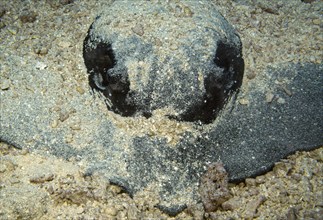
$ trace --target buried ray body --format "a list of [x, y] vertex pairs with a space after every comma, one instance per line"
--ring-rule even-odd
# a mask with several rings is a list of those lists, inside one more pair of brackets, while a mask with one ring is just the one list
[[[158, 207], [173, 215], [179, 212], [187, 205], [199, 201], [198, 185], [208, 165], [221, 160], [228, 173], [229, 181], [240, 181], [248, 177], [257, 175], [269, 170], [275, 162], [298, 150], [309, 150], [322, 145], [321, 133], [322, 129], [321, 111], [322, 101], [322, 65], [304, 63], [298, 64], [286, 64], [268, 63], [268, 68], [262, 75], [267, 76], [259, 83], [260, 77], [256, 77], [248, 87], [248, 92], [243, 91], [237, 94], [237, 99], [248, 98], [248, 106], [233, 102], [233, 108], [223, 107], [225, 100], [240, 87], [243, 71], [240, 41], [234, 30], [215, 9], [212, 1], [157, 1], [151, 1], [117, 1], [103, 8], [100, 16], [93, 24], [84, 43], [84, 60], [89, 73], [91, 87], [101, 91], [111, 102], [110, 109], [126, 118], [107, 111], [101, 100], [94, 99], [89, 92], [77, 93], [71, 86], [66, 86], [59, 73], [48, 68], [39, 70], [32, 65], [25, 66], [13, 65], [10, 77], [15, 86], [1, 91], [0, 126], [0, 139], [45, 155], [51, 154], [61, 158], [78, 161], [84, 165], [87, 174], [97, 173], [109, 181], [123, 187], [128, 192], [133, 195], [139, 192], [152, 192], [159, 197]], [[155, 113], [164, 111], [171, 117], [182, 121], [160, 117], [164, 127], [172, 127], [166, 132], [181, 131], [181, 137], [169, 144], [166, 136], [158, 129], [153, 132], [162, 133], [159, 137], [148, 132], [134, 133], [127, 132], [145, 126], [153, 126], [156, 122]], [[273, 99], [268, 104], [260, 86], [268, 87], [275, 96], [285, 99], [284, 104]], [[197, 135], [185, 126], [199, 120], [209, 125], [201, 124]], [[73, 113], [53, 127], [49, 125], [64, 111]], [[286, 86], [294, 92], [290, 97], [276, 82], [286, 79]], [[80, 129], [74, 130], [69, 127], [74, 120], [80, 121]], [[129, 126], [129, 120], [133, 123], [127, 131], [119, 124]], [[150, 118], [130, 116], [143, 115], [148, 117], [153, 114]], [[215, 117], [221, 108], [221, 117]], [[27, 90], [30, 86], [36, 93]], [[30, 60], [33, 65], [37, 61]]]
[[[197, 185], [200, 181], [201, 173], [205, 172], [206, 164], [220, 160], [224, 163], [231, 181], [240, 181], [244, 178], [265, 172], [272, 166], [274, 162], [298, 149], [311, 149], [323, 141], [319, 138], [311, 138], [312, 134], [320, 130], [311, 126], [311, 121], [318, 121], [316, 106], [300, 108], [298, 102], [305, 102], [310, 95], [317, 101], [317, 88], [306, 79], [297, 75], [296, 67], [286, 71], [272, 70], [267, 74], [272, 74], [266, 85], [275, 88], [274, 80], [282, 74], [286, 77], [293, 78], [294, 88], [303, 90], [302, 85], [305, 80], [309, 93], [293, 95], [284, 106], [276, 106], [276, 102], [269, 106], [263, 101], [262, 94], [255, 89], [248, 92], [254, 102], [247, 107], [233, 102], [234, 109], [225, 108], [226, 101], [233, 95], [238, 96], [237, 92], [242, 83], [244, 68], [241, 41], [235, 30], [214, 7], [213, 3], [206, 1], [167, 2], [155, 4], [149, 1], [128, 2], [124, 1], [117, 1], [108, 8], [93, 22], [84, 41], [83, 56], [88, 72], [91, 87], [102, 92], [111, 103], [108, 108], [119, 115], [128, 117], [142, 115], [148, 118], [157, 110], [164, 109], [164, 116], [181, 121], [198, 121], [212, 126], [197, 135], [189, 131], [184, 132], [182, 138], [174, 144], [170, 144], [162, 138], [148, 134], [134, 135], [131, 139], [129, 159], [127, 158], [127, 176], [111, 174], [107, 175], [109, 180], [123, 187], [132, 194], [152, 186], [162, 199], [158, 207], [172, 215], [182, 210], [186, 204], [197, 200]], [[179, 15], [177, 8], [189, 8], [192, 13]], [[309, 66], [315, 73], [319, 68]], [[279, 117], [283, 123], [272, 120]], [[222, 112], [221, 117], [216, 119], [220, 110]], [[138, 26], [142, 27], [140, 31], [134, 31]], [[289, 118], [297, 115], [297, 120]], [[299, 136], [295, 128], [303, 135]], [[118, 16], [125, 13], [126, 17]], [[308, 118], [308, 114], [314, 117]]]
[[[162, 5], [143, 1], [134, 4], [136, 9], [129, 7], [127, 2], [120, 2], [113, 4], [111, 10], [122, 10], [127, 13], [135, 15], [131, 21], [121, 18], [115, 21], [110, 13], [101, 14], [91, 26], [85, 39], [83, 55], [89, 74], [90, 85], [101, 92], [111, 101], [112, 105], [109, 109], [123, 116], [143, 115], [149, 117], [155, 109], [168, 108], [174, 110], [167, 116], [184, 121], [200, 121], [204, 123], [211, 123], [225, 104], [229, 97], [237, 91], [242, 83], [244, 64], [242, 57], [242, 48], [240, 40], [235, 31], [221, 15], [214, 10], [210, 10], [209, 17], [201, 17], [200, 14], [206, 9], [205, 5], [194, 1], [186, 3], [187, 7], [192, 7], [194, 13], [187, 17], [177, 17], [175, 12], [170, 16], [174, 19], [180, 19], [188, 24], [180, 27], [173, 23], [171, 18], [167, 18]], [[149, 26], [143, 26], [144, 34], [139, 35], [134, 32], [132, 27], [143, 21], [141, 17], [150, 21]], [[163, 28], [159, 27], [162, 19], [166, 24]]]

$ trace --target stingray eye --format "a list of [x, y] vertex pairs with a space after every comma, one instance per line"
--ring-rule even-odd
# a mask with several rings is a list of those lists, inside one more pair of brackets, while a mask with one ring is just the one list
[[107, 86], [104, 86], [103, 83], [103, 78], [101, 74], [99, 74], [95, 73], [95, 75], [94, 73], [92, 79], [96, 87], [101, 90], [106, 90], [107, 88]]
[[83, 56], [86, 67], [89, 73], [89, 79], [91, 83], [92, 88], [103, 90], [106, 90], [108, 82], [106, 80], [108, 71], [114, 67], [116, 63], [116, 60], [112, 48], [111, 44], [107, 44], [101, 42], [95, 45], [89, 44], [91, 41], [90, 37], [90, 33], [91, 27], [87, 36], [84, 41], [83, 52]]
[[211, 71], [205, 74], [204, 81], [205, 94], [204, 95], [203, 100], [183, 114], [181, 115], [181, 119], [187, 121], [200, 121], [204, 123], [211, 123], [215, 119], [217, 115], [225, 105], [227, 101], [234, 92], [238, 90], [242, 83], [244, 68], [244, 61], [243, 61], [240, 48], [235, 47], [225, 42], [219, 41], [214, 56], [212, 63], [210, 65], [214, 66]]
[[90, 38], [90, 34], [91, 26], [88, 33], [84, 41], [83, 50], [83, 56], [86, 68], [90, 74], [92, 72], [101, 74], [103, 77], [107, 72], [107, 71], [115, 66], [116, 62], [115, 56], [111, 44], [104, 43], [100, 42], [96, 44], [91, 44], [92, 40]]
[[125, 101], [129, 90], [129, 84], [126, 70], [120, 67], [116, 69], [115, 68], [117, 64], [117, 60], [115, 56], [115, 52], [113, 51], [111, 43], [101, 42], [91, 39], [91, 36], [92, 24], [84, 41], [83, 50], [83, 56], [85, 65], [89, 74], [89, 82], [91, 87], [100, 91], [107, 97], [112, 104], [107, 107], [111, 110], [123, 116], [131, 116], [134, 112], [134, 105], [129, 104]]

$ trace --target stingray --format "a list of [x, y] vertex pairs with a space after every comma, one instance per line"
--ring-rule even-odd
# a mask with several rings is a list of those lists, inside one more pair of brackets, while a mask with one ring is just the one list
[[[248, 85], [248, 92], [243, 92], [244, 63], [240, 38], [235, 30], [209, 2], [189, 1], [182, 4], [167, 2], [153, 5], [150, 1], [131, 2], [117, 1], [105, 9], [92, 24], [84, 41], [83, 57], [89, 79], [89, 92], [66, 97], [61, 87], [62, 78], [46, 69], [38, 68], [36, 64], [27, 66], [23, 69], [13, 65], [12, 71], [20, 74], [13, 74], [9, 77], [15, 87], [1, 90], [0, 129], [0, 140], [7, 142], [18, 148], [26, 148], [42, 154], [50, 154], [67, 159], [73, 158], [87, 164], [87, 176], [97, 171], [113, 184], [119, 185], [132, 196], [144, 189], [161, 197], [158, 208], [174, 216], [189, 204], [200, 201], [198, 190], [201, 177], [209, 165], [219, 161], [223, 163], [231, 182], [239, 182], [248, 177], [254, 177], [271, 169], [274, 163], [299, 150], [312, 150], [322, 145], [322, 73], [323, 65], [307, 63], [287, 63], [265, 69], [266, 77]], [[102, 94], [104, 98], [94, 98], [94, 94]], [[74, 123], [80, 124], [80, 129], [75, 129]], [[249, 102], [241, 102], [247, 97]]]

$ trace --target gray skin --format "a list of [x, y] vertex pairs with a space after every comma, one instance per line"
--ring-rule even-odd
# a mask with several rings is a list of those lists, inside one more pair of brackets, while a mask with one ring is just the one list
[[[270, 103], [266, 102], [264, 90], [256, 83], [249, 85], [247, 94], [237, 93], [237, 99], [249, 97], [249, 105], [243, 105], [233, 101], [222, 107], [221, 113], [214, 120], [213, 113], [208, 125], [190, 123], [197, 128], [195, 133], [188, 130], [182, 133], [180, 138], [176, 144], [169, 144], [163, 135], [152, 136], [149, 132], [136, 135], [127, 133], [124, 128], [118, 126], [118, 122], [129, 122], [128, 118], [110, 112], [100, 103], [104, 100], [95, 98], [89, 91], [82, 94], [77, 93], [73, 87], [61, 87], [64, 83], [61, 76], [46, 69], [36, 69], [36, 61], [30, 60], [30, 64], [22, 68], [18, 65], [12, 65], [10, 79], [14, 87], [0, 91], [0, 140], [10, 143], [19, 148], [27, 148], [31, 151], [46, 155], [52, 155], [69, 160], [78, 161], [86, 166], [86, 175], [98, 173], [105, 177], [107, 181], [119, 185], [132, 196], [141, 191], [150, 192], [160, 197], [158, 208], [174, 216], [188, 205], [200, 201], [198, 190], [200, 178], [207, 169], [208, 165], [221, 160], [228, 174], [229, 181], [236, 182], [255, 176], [270, 170], [275, 162], [298, 150], [311, 150], [322, 145], [322, 78], [323, 66], [305, 63], [297, 64], [287, 64], [265, 70], [266, 77], [260, 86], [269, 88], [276, 97], [280, 97], [284, 103], [274, 99]], [[226, 69], [215, 65], [214, 58], [218, 44], [200, 44], [201, 36], [192, 31], [190, 49], [184, 50], [178, 44], [172, 45], [174, 38], [170, 41], [154, 41], [159, 50], [154, 50], [154, 45], [148, 42], [150, 34], [148, 25], [129, 19], [126, 24], [135, 24], [129, 28], [119, 28], [120, 37], [116, 34], [107, 38], [99, 38], [113, 29], [100, 29], [103, 20], [90, 28], [90, 34], [98, 37], [86, 39], [87, 48], [97, 48], [98, 42], [111, 42], [117, 63], [111, 70], [112, 81], [107, 84], [105, 71], [89, 70], [91, 86], [101, 91], [109, 98], [109, 92], [114, 91], [127, 86], [127, 77], [119, 73], [128, 73], [129, 82], [136, 83], [128, 86], [135, 92], [136, 113], [141, 114], [159, 107], [172, 106], [178, 114], [176, 119], [182, 120], [188, 109], [185, 104], [187, 97], [203, 97], [207, 90], [204, 80], [208, 72], [201, 71], [203, 84], [195, 84], [193, 75], [183, 70]], [[197, 19], [201, 22], [211, 24], [205, 17], [215, 16], [224, 19], [209, 4], [204, 11], [189, 5], [199, 1], [182, 1], [181, 6], [169, 5], [168, 10], [184, 8], [178, 18]], [[138, 11], [146, 7], [134, 5], [148, 3], [148, 1], [131, 1], [128, 12], [115, 4], [102, 10], [111, 15], [115, 27], [123, 27], [120, 22], [133, 16], [144, 22], [144, 17], [140, 17]], [[171, 77], [178, 77], [169, 81], [169, 86], [161, 86], [168, 69], [174, 73]], [[171, 24], [164, 20], [159, 33], [160, 38], [165, 39], [166, 27]], [[240, 48], [236, 37], [228, 35], [229, 46]], [[283, 82], [293, 95], [286, 94], [276, 82]], [[152, 99], [145, 105], [151, 91], [157, 91], [156, 102]], [[156, 87], [150, 87], [148, 78], [153, 76], [157, 79]], [[179, 88], [183, 88], [184, 96], [174, 97], [168, 91], [173, 88], [176, 95], [181, 94]], [[213, 29], [221, 30], [227, 22], [213, 24]], [[81, 130], [72, 130], [71, 125], [79, 120]], [[230, 80], [224, 84], [232, 88], [235, 82]], [[191, 85], [196, 93], [189, 93], [187, 85]], [[204, 42], [212, 42], [212, 37], [205, 36]], [[185, 68], [184, 55], [190, 55]], [[176, 80], [182, 80], [182, 87], [175, 84]], [[177, 100], [185, 111], [175, 106]], [[225, 32], [233, 29], [230, 25], [226, 25]], [[194, 27], [187, 22], [180, 25], [184, 26]], [[93, 46], [87, 44], [89, 39], [94, 41]], [[53, 122], [59, 120], [58, 126], [52, 126]], [[110, 47], [102, 47], [102, 54]], [[118, 95], [115, 101], [111, 106], [116, 106]], [[166, 9], [160, 11], [168, 15]], [[220, 87], [216, 83], [209, 86]], [[177, 70], [184, 75], [175, 74]], [[206, 56], [197, 56], [204, 52]], [[12, 59], [9, 55], [3, 59]], [[114, 60], [109, 58], [110, 65]], [[128, 94], [120, 98], [128, 98]], [[170, 54], [179, 59], [171, 58]], [[115, 1], [120, 4], [125, 1]], [[141, 94], [140, 88], [145, 88]], [[181, 126], [185, 122], [178, 122]], [[125, 18], [124, 13], [129, 13]], [[165, 61], [158, 65], [161, 60]]]
[[[173, 111], [164, 113], [171, 118], [186, 121], [200, 121], [204, 123], [212, 123], [231, 95], [235, 93], [242, 84], [244, 65], [241, 48], [241, 42], [237, 34], [230, 24], [218, 13], [210, 2], [206, 1], [203, 4], [197, 1], [188, 1], [182, 4], [142, 2], [133, 2], [130, 7], [127, 1], [117, 1], [102, 13], [91, 26], [84, 42], [83, 56], [89, 75], [90, 85], [103, 93], [111, 104], [107, 108], [123, 116], [134, 116], [143, 115], [149, 118], [156, 109], [169, 109]], [[122, 18], [122, 13], [127, 14], [127, 19]], [[171, 40], [173, 44], [168, 44], [165, 39]], [[171, 20], [178, 21], [175, 25]]]

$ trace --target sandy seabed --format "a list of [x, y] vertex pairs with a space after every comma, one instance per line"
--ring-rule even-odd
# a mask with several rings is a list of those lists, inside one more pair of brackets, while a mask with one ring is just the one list
[[[0, 142], [0, 219], [204, 219], [242, 219], [319, 219], [323, 214], [323, 200], [322, 169], [323, 151], [322, 147], [310, 152], [298, 152], [276, 164], [272, 171], [255, 178], [250, 178], [239, 184], [230, 184], [229, 189], [232, 197], [215, 212], [205, 213], [202, 204], [192, 205], [173, 218], [155, 208], [159, 198], [150, 197], [148, 192], [142, 191], [131, 198], [121, 188], [107, 183], [99, 175], [87, 176], [82, 166], [76, 161], [65, 161], [52, 156], [39, 155], [25, 150], [19, 150]], [[5, 90], [14, 87], [8, 79], [11, 73], [11, 66], [21, 63], [28, 65], [28, 60], [39, 60], [39, 68], [46, 68], [64, 79], [63, 89], [67, 90], [67, 96], [76, 92], [82, 94], [89, 89], [87, 76], [82, 56], [82, 44], [88, 29], [100, 9], [112, 1], [86, 1], [58, 0], [56, 1], [4, 1], [0, 3], [0, 77], [0, 89]], [[249, 0], [233, 1], [215, 1], [220, 12], [239, 32], [243, 45], [243, 53], [246, 66], [244, 84], [260, 82], [265, 68], [289, 62], [308, 62], [320, 64], [322, 60], [322, 13], [323, 3], [319, 0], [306, 3], [297, 0], [285, 1], [253, 1]], [[8, 60], [4, 57], [13, 54], [16, 59]], [[249, 103], [244, 98], [240, 103]], [[248, 86], [242, 86], [243, 91]]]

